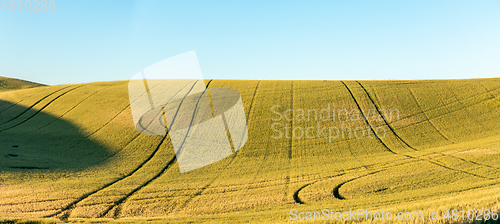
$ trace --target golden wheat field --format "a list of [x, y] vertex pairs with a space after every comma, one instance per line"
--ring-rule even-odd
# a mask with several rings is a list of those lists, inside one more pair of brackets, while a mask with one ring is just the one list
[[133, 124], [128, 93], [128, 81], [121, 81], [8, 89], [0, 92], [0, 223], [119, 222], [127, 223], [144, 222], [250, 222], [281, 223], [313, 220], [329, 222], [345, 222], [344, 213], [357, 212], [354, 221], [371, 222], [377, 217], [384, 222], [407, 222], [410, 216], [417, 223], [439, 222], [494, 222], [500, 208], [500, 79], [470, 79], [462, 80], [348, 81], [329, 80], [307, 81], [235, 80], [205, 80], [206, 88], [232, 88], [241, 94], [249, 138], [240, 150], [219, 161], [192, 171], [181, 173], [170, 135], [146, 135], [138, 132]]

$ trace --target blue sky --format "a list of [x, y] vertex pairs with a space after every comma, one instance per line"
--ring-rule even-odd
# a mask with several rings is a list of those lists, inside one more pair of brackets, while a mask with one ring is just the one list
[[14, 77], [49, 84], [58, 84], [121, 80], [127, 80], [140, 70], [163, 59], [192, 50], [196, 51], [204, 78], [233, 79], [433, 79], [500, 77], [500, 1], [266, 1], [72, 1], [55, 0], [56, 11], [37, 12], [0, 10], [0, 76]]

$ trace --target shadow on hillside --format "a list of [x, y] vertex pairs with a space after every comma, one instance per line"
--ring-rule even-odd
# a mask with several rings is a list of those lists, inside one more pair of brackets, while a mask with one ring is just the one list
[[62, 169], [67, 170], [83, 169], [101, 164], [113, 154], [103, 146], [85, 137], [89, 134], [84, 134], [74, 125], [58, 117], [36, 110], [27, 108], [23, 106], [0, 100], [0, 171], [46, 170]]

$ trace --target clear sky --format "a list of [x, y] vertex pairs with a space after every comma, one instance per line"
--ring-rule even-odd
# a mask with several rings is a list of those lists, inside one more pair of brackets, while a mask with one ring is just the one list
[[192, 50], [196, 51], [204, 78], [233, 79], [408, 79], [500, 77], [500, 1], [487, 0], [445, 1], [400, 1], [236, 1], [232, 0], [222, 1], [107, 1], [87, 0], [83, 1], [55, 0], [55, 11], [18, 11], [19, 3], [15, 11], [0, 9], [0, 76], [14, 77], [49, 84], [58, 84], [121, 80], [127, 80], [140, 70], [163, 59]]

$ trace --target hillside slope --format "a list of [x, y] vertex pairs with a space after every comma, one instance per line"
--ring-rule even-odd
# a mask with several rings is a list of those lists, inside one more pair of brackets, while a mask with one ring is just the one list
[[[357, 208], [390, 211], [425, 211], [429, 209], [474, 208], [500, 208], [500, 79], [477, 79], [471, 80], [393, 81], [265, 81], [205, 80], [208, 88], [230, 88], [238, 90], [242, 97], [248, 124], [248, 142], [240, 151], [216, 163], [185, 173], [180, 173], [169, 136], [140, 135], [135, 129], [129, 105], [126, 81], [42, 87], [0, 93], [0, 210], [0, 218], [58, 218], [62, 219], [85, 218], [158, 218], [172, 221], [249, 221], [259, 216], [262, 221], [285, 222], [290, 221], [290, 209], [317, 211], [326, 208], [342, 212]], [[331, 111], [326, 119], [322, 110]]]
[[0, 76], [0, 92], [14, 90], [20, 89], [31, 88], [35, 87], [44, 86], [43, 84], [36, 83], [28, 81], [17, 79], [5, 77]]

